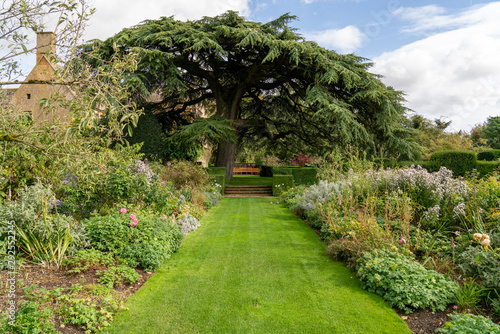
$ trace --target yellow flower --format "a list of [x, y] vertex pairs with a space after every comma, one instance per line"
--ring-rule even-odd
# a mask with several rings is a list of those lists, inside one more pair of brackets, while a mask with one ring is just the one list
[[483, 235], [480, 233], [474, 233], [473, 238], [474, 240], [479, 241], [482, 239]]
[[483, 234], [482, 237], [485, 239], [489, 239], [489, 236], [487, 234]]
[[488, 239], [484, 239], [481, 243], [484, 247], [488, 247], [490, 244], [490, 240]]

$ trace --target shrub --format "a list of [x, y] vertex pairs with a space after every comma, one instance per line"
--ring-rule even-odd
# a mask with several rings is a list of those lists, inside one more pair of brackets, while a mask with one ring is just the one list
[[197, 228], [201, 226], [200, 222], [195, 218], [188, 213], [187, 214], [183, 214], [180, 218], [176, 220], [176, 222], [180, 227], [184, 235], [186, 235], [190, 232], [195, 231]]
[[495, 161], [477, 161], [476, 163], [476, 167], [475, 167], [480, 176], [483, 177], [487, 176], [498, 169], [500, 167], [500, 163]]
[[161, 175], [162, 181], [171, 181], [176, 188], [195, 188], [208, 183], [209, 178], [208, 174], [204, 168], [192, 162], [184, 161], [176, 161], [170, 166], [164, 169]]
[[215, 188], [217, 188], [217, 191], [223, 194], [225, 189], [225, 174], [210, 174], [209, 179], [210, 177], [210, 181]]
[[293, 187], [293, 176], [291, 175], [276, 175], [274, 176], [273, 177], [273, 195], [275, 196], [279, 196], [290, 188]]
[[391, 305], [403, 310], [407, 313], [411, 313], [413, 309], [424, 308], [428, 308], [434, 311], [443, 311], [449, 303], [453, 301], [454, 296], [457, 289], [457, 284], [444, 276], [434, 271], [427, 270], [420, 264], [411, 260], [404, 255], [390, 251], [380, 250], [369, 251], [359, 259], [358, 264], [357, 271], [362, 287], [383, 297]]
[[313, 167], [273, 167], [272, 170], [273, 175], [293, 175], [294, 179], [294, 183], [297, 185], [311, 185], [317, 182], [316, 174], [317, 176], [317, 169]]
[[1, 319], [0, 326], [0, 332], [4, 333], [35, 334], [46, 334], [59, 333], [55, 328], [53, 323], [49, 319], [54, 316], [50, 309], [51, 308], [44, 308], [40, 311], [40, 307], [36, 302], [28, 301], [17, 310], [15, 314], [15, 320], [13, 325], [8, 318]]
[[63, 261], [63, 265], [70, 269], [66, 272], [69, 274], [76, 274], [85, 272], [92, 268], [96, 268], [101, 266], [105, 266], [107, 267], [113, 264], [114, 261], [112, 255], [109, 253], [104, 253], [96, 249], [90, 248], [92, 249], [82, 249], [76, 252], [74, 256], [67, 258]]
[[103, 251], [110, 251], [114, 254], [125, 259], [131, 267], [141, 266], [146, 270], [150, 271], [154, 270], [159, 266], [174, 252], [178, 250], [183, 237], [183, 235], [178, 226], [164, 217], [161, 217], [139, 211], [135, 214], [130, 214], [123, 208], [120, 213], [114, 213], [104, 217], [95, 215], [84, 221], [84, 223], [91, 239], [93, 247]]
[[457, 255], [457, 265], [466, 276], [480, 279], [484, 288], [495, 290], [500, 293], [500, 260], [498, 255], [491, 251], [486, 251], [480, 246], [476, 247], [470, 246], [463, 252]]
[[436, 330], [436, 333], [454, 334], [473, 333], [477, 333], [500, 334], [500, 326], [496, 324], [490, 319], [480, 316], [469, 314], [454, 314], [450, 316], [452, 317], [451, 321], [445, 323], [443, 327]]
[[496, 149], [497, 150], [490, 150], [479, 152], [477, 155], [477, 160], [486, 161], [495, 161], [499, 159], [500, 157], [500, 150]]
[[429, 161], [433, 166], [434, 168], [438, 169], [443, 166], [453, 171], [453, 176], [465, 176], [466, 173], [472, 171], [476, 166], [476, 153], [469, 151], [450, 150], [446, 151], [439, 151], [432, 154]]
[[273, 167], [269, 166], [264, 166], [264, 165], [260, 167], [260, 171], [259, 175], [262, 177], [273, 177]]
[[119, 265], [111, 267], [106, 270], [99, 270], [95, 273], [99, 276], [101, 276], [98, 281], [106, 286], [110, 289], [117, 285], [123, 285], [123, 281], [124, 283], [131, 284], [137, 281], [140, 277], [136, 271], [130, 267], [125, 265]]
[[133, 131], [132, 137], [126, 138], [131, 145], [138, 143], [143, 143], [140, 152], [143, 153], [145, 158], [151, 160], [164, 158], [166, 149], [165, 137], [162, 132], [161, 125], [151, 111], [146, 109], [143, 115], [140, 116], [136, 127]]
[[208, 167], [207, 170], [208, 174], [213, 175], [226, 175], [226, 167]]
[[301, 153], [296, 155], [290, 159], [289, 160], [289, 161], [292, 166], [296, 166], [303, 167], [306, 165], [311, 163], [314, 162], [314, 158], [311, 157], [307, 155]]
[[316, 185], [312, 185], [297, 202], [297, 205], [301, 207], [304, 211], [313, 210], [315, 207], [316, 203], [323, 202], [327, 201], [330, 198], [336, 198], [341, 195], [342, 189], [345, 185], [343, 182], [331, 182], [322, 180]]

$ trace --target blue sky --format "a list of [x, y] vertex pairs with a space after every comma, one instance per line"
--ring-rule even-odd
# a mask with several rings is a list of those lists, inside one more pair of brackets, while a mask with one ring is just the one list
[[406, 93], [407, 106], [419, 114], [431, 119], [440, 118], [452, 121], [452, 130], [469, 130], [476, 124], [484, 123], [488, 117], [500, 115], [500, 1], [462, 0], [433, 1], [429, 0], [141, 0], [92, 0], [96, 11], [87, 30], [86, 39], [110, 37], [122, 29], [137, 24], [146, 19], [154, 19], [164, 16], [173, 16], [181, 20], [192, 20], [207, 16], [212, 16], [234, 9], [251, 21], [268, 22], [287, 12], [298, 17], [292, 24], [306, 39], [317, 41], [321, 46], [342, 53], [353, 53], [370, 59], [374, 64], [372, 71], [383, 75], [385, 83]]

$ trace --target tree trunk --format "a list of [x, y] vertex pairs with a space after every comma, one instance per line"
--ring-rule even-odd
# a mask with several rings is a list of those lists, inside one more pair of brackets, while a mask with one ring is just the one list
[[226, 179], [233, 179], [233, 173], [235, 153], [236, 144], [230, 141], [225, 141], [227, 142], [219, 143], [217, 155], [215, 163], [216, 167], [226, 167]]

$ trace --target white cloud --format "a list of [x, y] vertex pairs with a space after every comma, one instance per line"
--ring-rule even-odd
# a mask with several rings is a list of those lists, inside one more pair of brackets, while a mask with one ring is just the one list
[[351, 25], [341, 29], [330, 29], [328, 30], [303, 34], [306, 39], [314, 41], [324, 47], [333, 49], [341, 53], [350, 53], [356, 50], [361, 47], [365, 39], [365, 35], [356, 27]]
[[250, 14], [249, 4], [250, 0], [213, 0], [209, 1], [201, 0], [145, 0], [141, 1], [131, 0], [94, 0], [94, 5], [96, 12], [92, 18], [90, 25], [87, 29], [86, 38], [91, 39], [95, 38], [104, 39], [110, 37], [125, 28], [136, 25], [147, 19], [157, 19], [163, 16], [166, 17], [173, 16], [179, 20], [193, 20], [202, 18], [204, 16], [213, 16], [221, 14], [229, 10], [238, 11], [240, 15], [246, 16]]
[[[384, 82], [407, 93], [408, 107], [420, 114], [432, 119], [444, 116], [452, 120], [451, 128], [468, 130], [476, 124], [484, 122], [488, 116], [500, 115], [500, 43], [500, 1], [469, 10], [452, 16], [443, 16], [437, 9], [434, 13], [440, 18], [435, 26], [446, 30], [382, 55], [374, 59], [375, 66], [371, 71], [384, 75]], [[416, 22], [424, 24], [420, 28], [431, 29], [429, 25], [425, 25], [433, 16], [421, 20], [415, 13]], [[406, 12], [409, 18], [411, 12]], [[461, 27], [455, 28], [460, 23]]]
[[465, 12], [454, 14], [447, 14], [445, 8], [434, 5], [429, 5], [420, 7], [410, 8], [401, 7], [394, 11], [393, 15], [409, 23], [403, 30], [403, 32], [412, 33], [430, 33], [435, 32], [438, 30], [448, 30], [460, 28], [478, 23], [486, 17], [484, 16], [490, 16], [496, 12], [488, 13], [484, 11], [483, 7], [479, 7], [477, 6]]

